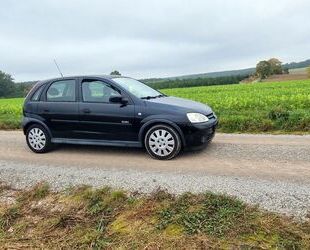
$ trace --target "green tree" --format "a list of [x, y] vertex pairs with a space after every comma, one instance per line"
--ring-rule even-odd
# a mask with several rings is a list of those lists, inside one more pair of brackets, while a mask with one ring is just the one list
[[271, 72], [272, 70], [271, 74], [282, 74], [282, 72], [283, 74], [282, 63], [279, 59], [275, 58], [272, 58], [267, 61], [270, 63], [271, 67]]
[[119, 71], [115, 70], [111, 72], [110, 75], [116, 75], [120, 76], [121, 74]]
[[12, 76], [1, 71], [0, 72], [0, 97], [9, 97], [13, 95], [14, 95], [15, 89], [15, 85]]
[[256, 73], [261, 79], [265, 79], [266, 78], [272, 74], [272, 68], [270, 62], [266, 61], [260, 61], [256, 66]]

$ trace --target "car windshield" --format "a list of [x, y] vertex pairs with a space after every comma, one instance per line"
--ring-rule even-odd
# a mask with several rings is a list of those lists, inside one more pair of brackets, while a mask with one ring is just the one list
[[129, 78], [125, 78], [119, 77], [121, 78], [113, 78], [113, 80], [132, 94], [138, 98], [147, 99], [155, 98], [164, 96], [163, 94], [148, 86], [141, 82], [134, 79]]

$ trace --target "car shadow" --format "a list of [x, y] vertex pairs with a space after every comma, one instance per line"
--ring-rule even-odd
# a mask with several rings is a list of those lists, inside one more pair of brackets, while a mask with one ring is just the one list
[[[53, 151], [57, 152], [61, 151], [65, 153], [83, 154], [87, 154], [96, 155], [104, 153], [104, 154], [108, 154], [120, 156], [132, 155], [142, 157], [149, 157], [146, 151], [144, 148], [126, 147], [101, 146], [87, 145], [60, 144], [55, 147]], [[205, 154], [212, 150], [212, 149], [215, 146], [211, 144], [199, 150], [182, 150], [178, 156], [174, 160], [180, 160], [193, 157], [199, 157], [200, 155]]]
[[79, 153], [101, 154], [101, 153], [122, 154], [137, 154], [141, 155], [147, 152], [142, 148], [128, 147], [104, 146], [86, 145], [82, 145], [64, 144], [60, 144], [55, 147], [53, 151], [64, 151], [70, 153], [70, 152]]

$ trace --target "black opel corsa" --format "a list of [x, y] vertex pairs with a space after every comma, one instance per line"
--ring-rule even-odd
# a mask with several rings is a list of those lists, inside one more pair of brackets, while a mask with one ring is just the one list
[[200, 148], [212, 141], [217, 123], [217, 118], [211, 108], [204, 104], [184, 99], [167, 96], [137, 80], [121, 76], [78, 76], [59, 78], [38, 82], [29, 93], [26, 98], [23, 109], [23, 128], [27, 143], [31, 150], [37, 153], [43, 153], [49, 151], [54, 144], [62, 143], [75, 144], [135, 147], [145, 147], [148, 153], [155, 158], [164, 160], [176, 157], [182, 148]]

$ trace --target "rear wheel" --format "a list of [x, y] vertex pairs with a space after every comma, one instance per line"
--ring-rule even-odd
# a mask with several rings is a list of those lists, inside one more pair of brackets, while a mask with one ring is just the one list
[[172, 127], [165, 125], [155, 125], [148, 130], [145, 136], [144, 144], [146, 149], [150, 156], [157, 159], [164, 160], [168, 160], [173, 158], [177, 156], [180, 151], [181, 147], [181, 142], [179, 134]]
[[51, 148], [51, 139], [48, 132], [47, 131], [44, 127], [38, 124], [34, 124], [27, 129], [26, 136], [26, 140], [29, 147], [33, 152], [38, 153], [44, 153], [50, 150]]

